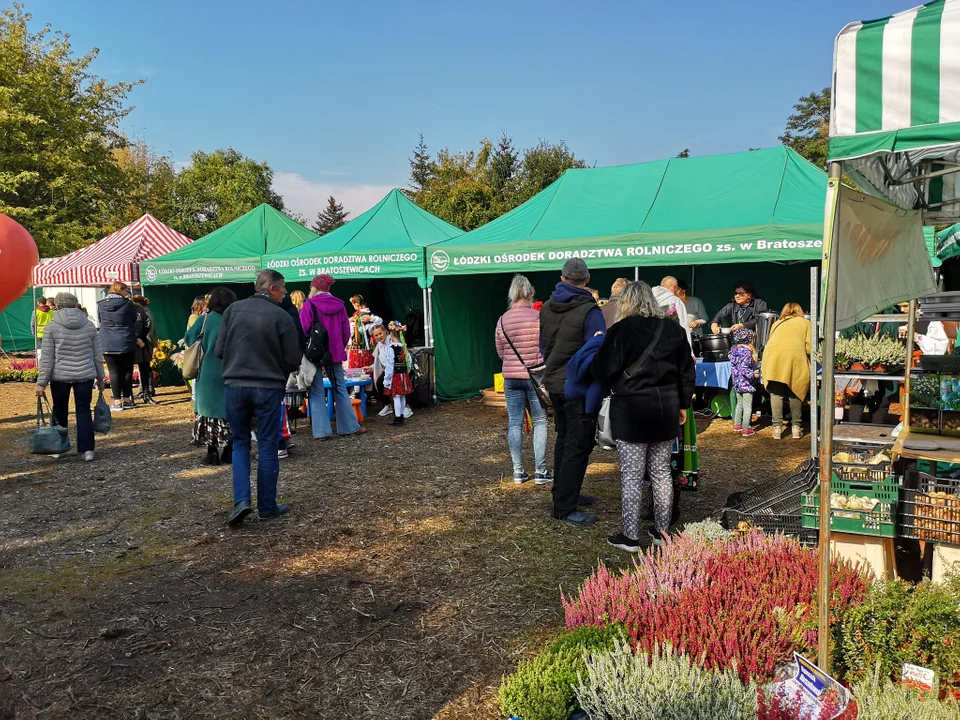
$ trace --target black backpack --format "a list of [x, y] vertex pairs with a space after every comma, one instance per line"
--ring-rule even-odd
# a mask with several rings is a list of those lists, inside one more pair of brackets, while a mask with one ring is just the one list
[[329, 336], [325, 327], [319, 320], [315, 306], [311, 304], [314, 320], [308, 335], [306, 345], [305, 355], [307, 359], [319, 367], [325, 367], [332, 364], [332, 356], [330, 352], [329, 341]]

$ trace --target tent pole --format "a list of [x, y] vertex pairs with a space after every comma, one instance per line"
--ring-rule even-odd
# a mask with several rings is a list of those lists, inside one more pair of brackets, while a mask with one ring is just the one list
[[634, 280], [635, 282], [640, 280], [639, 279], [639, 267], [635, 267]]
[[815, 459], [819, 456], [817, 452], [819, 419], [818, 415], [819, 409], [817, 366], [816, 356], [819, 339], [819, 273], [817, 267], [810, 267], [810, 312], [811, 332], [810, 381], [810, 400], [811, 404], [810, 421], [810, 432], [811, 458]]
[[428, 306], [428, 293], [426, 288], [422, 288], [422, 296], [424, 324], [424, 343], [428, 348], [431, 344], [430, 340], [431, 330], [431, 324]]
[[433, 403], [437, 403], [436, 380], [436, 375], [437, 367], [436, 362], [435, 341], [433, 327], [433, 314], [432, 291], [432, 286], [426, 289], [427, 299], [427, 309], [429, 313], [430, 320], [429, 324], [430, 330], [429, 347], [434, 350], [431, 356], [432, 367], [431, 380], [431, 395]]
[[695, 296], [696, 270], [696, 266], [692, 264], [691, 269], [691, 274], [690, 291], [689, 296]]
[[[822, 670], [829, 672], [830, 644], [830, 566], [831, 554], [830, 531], [831, 508], [830, 503], [832, 470], [834, 416], [835, 402], [829, 402], [825, 399], [821, 404], [821, 436], [819, 460], [820, 498], [818, 617], [818, 664]], [[835, 387], [834, 377], [837, 294], [840, 235], [839, 231], [840, 217], [841, 163], [833, 162], [828, 166], [829, 176], [826, 202], [823, 264], [826, 275], [823, 309], [822, 378], [821, 385], [825, 398], [834, 399]]]

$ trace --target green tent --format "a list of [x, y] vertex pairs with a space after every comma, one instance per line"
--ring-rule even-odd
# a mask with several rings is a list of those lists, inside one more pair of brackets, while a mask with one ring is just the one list
[[[809, 269], [821, 259], [826, 174], [789, 149], [781, 147], [767, 150], [697, 158], [676, 159], [617, 167], [568, 170], [554, 183], [526, 203], [483, 227], [428, 249], [427, 267], [432, 284], [438, 396], [445, 399], [469, 396], [490, 385], [500, 365], [491, 343], [496, 319], [503, 312], [512, 272], [524, 272], [534, 284], [539, 300], [548, 298], [566, 257], [581, 256], [591, 269], [591, 285], [605, 295], [616, 277], [638, 278], [655, 285], [667, 273], [687, 281], [713, 314], [730, 299], [733, 282], [752, 279], [772, 308], [790, 301], [809, 302]], [[737, 267], [723, 268], [719, 263], [734, 263]]]
[[424, 278], [424, 248], [462, 234], [461, 230], [415, 205], [400, 190], [394, 189], [372, 208], [339, 228], [323, 236], [290, 249], [265, 255], [262, 267], [276, 269], [284, 274], [289, 281], [308, 280], [322, 272], [337, 278], [359, 279], [378, 278]]
[[936, 255], [941, 261], [960, 256], [960, 222], [946, 228], [936, 234]]
[[268, 204], [262, 204], [237, 219], [184, 247], [142, 264], [141, 279], [144, 285], [158, 285], [235, 282], [252, 282], [256, 274], [261, 268], [261, 257], [266, 254], [281, 252], [318, 238], [315, 234]]
[[31, 328], [31, 324], [35, 306], [32, 293], [28, 292], [13, 302], [0, 313], [0, 349], [6, 352], [26, 352], [35, 350], [35, 341]]
[[786, 147], [707, 157], [675, 159], [624, 166], [567, 170], [558, 180], [528, 202], [484, 226], [430, 249], [427, 269], [431, 276], [558, 269], [567, 257], [583, 257], [590, 267], [621, 267], [816, 260], [821, 256], [826, 174]]

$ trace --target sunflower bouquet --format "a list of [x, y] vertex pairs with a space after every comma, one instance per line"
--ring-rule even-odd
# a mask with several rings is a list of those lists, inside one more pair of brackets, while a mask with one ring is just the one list
[[159, 340], [154, 348], [151, 363], [151, 370], [160, 371], [168, 361], [171, 361], [176, 347], [172, 341], [168, 340]]

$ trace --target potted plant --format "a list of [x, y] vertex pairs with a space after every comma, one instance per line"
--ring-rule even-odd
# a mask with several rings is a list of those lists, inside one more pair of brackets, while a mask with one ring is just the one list
[[847, 353], [850, 364], [850, 369], [856, 372], [864, 372], [868, 367], [865, 356], [869, 354], [866, 337], [858, 334], [847, 341]]

